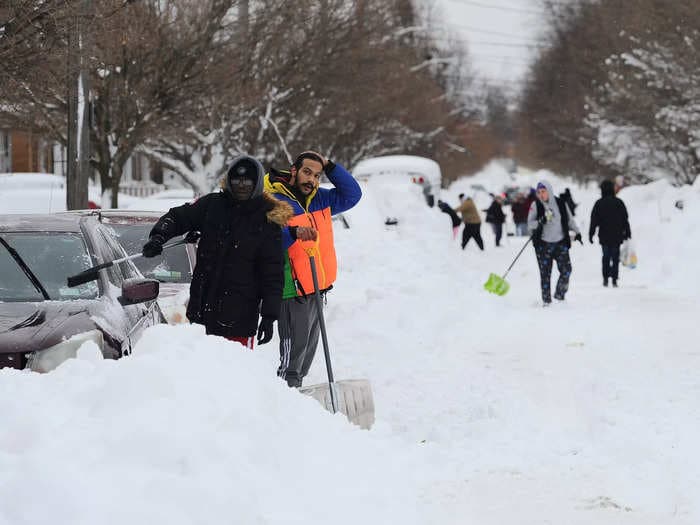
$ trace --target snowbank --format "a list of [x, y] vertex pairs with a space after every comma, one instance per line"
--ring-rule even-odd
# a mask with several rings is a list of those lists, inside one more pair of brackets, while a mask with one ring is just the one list
[[321, 523], [330, 519], [335, 523], [418, 523], [414, 504], [416, 496], [410, 448], [349, 425], [342, 416], [326, 413], [315, 400], [288, 389], [271, 371], [264, 353], [276, 351], [269, 346], [258, 352], [245, 352], [239, 344], [206, 336], [195, 326], [160, 326], [148, 330], [131, 357], [117, 362], [94, 362], [94, 353], [65, 363], [51, 374], [42, 375], [6, 370], [0, 372], [0, 523], [98, 523], [105, 524], [172, 523]]

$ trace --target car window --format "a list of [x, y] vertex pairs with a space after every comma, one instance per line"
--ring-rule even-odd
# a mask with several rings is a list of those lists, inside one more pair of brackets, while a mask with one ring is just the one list
[[[119, 252], [114, 250], [110, 243], [108, 233], [102, 228], [98, 228], [97, 242], [100, 246], [99, 248], [105, 262], [109, 262], [124, 256]], [[104, 271], [111, 284], [120, 287], [125, 278], [118, 264], [107, 267]]]
[[[22, 259], [46, 290], [51, 300], [91, 299], [98, 296], [98, 285], [93, 281], [71, 288], [67, 287], [67, 277], [77, 274], [92, 266], [92, 262], [81, 234], [77, 233], [49, 232], [11, 232], [2, 234], [5, 241], [14, 248]], [[43, 296], [39, 293], [7, 250], [0, 246], [0, 301], [14, 302], [39, 301], [43, 300]]]
[[[120, 244], [115, 231], [111, 227], [107, 227], [106, 230], [110, 247], [117, 253], [119, 258], [121, 258], [132, 254], [132, 252], [127, 252], [122, 244]], [[131, 260], [119, 263], [120, 270], [125, 279], [136, 278], [142, 277], [138, 270]]]
[[[128, 255], [118, 241], [115, 233], [111, 227], [102, 227], [100, 231], [110, 253], [110, 260], [120, 259]], [[120, 282], [127, 279], [141, 277], [141, 276], [131, 261], [124, 261], [117, 264], [112, 267], [118, 275], [117, 276]]]
[[[151, 258], [137, 258], [133, 262], [144, 276], [157, 279], [162, 282], [189, 283], [192, 278], [189, 260], [185, 244], [165, 250], [161, 255]], [[115, 231], [120, 243], [129, 254], [139, 253], [147, 240], [153, 224], [140, 222], [127, 224], [121, 223], [110, 223], [111, 228]], [[169, 242], [174, 242], [183, 238], [178, 236]]]

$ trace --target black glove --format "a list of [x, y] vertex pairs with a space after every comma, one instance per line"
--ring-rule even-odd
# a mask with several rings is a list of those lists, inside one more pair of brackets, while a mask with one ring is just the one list
[[582, 237], [580, 233], [577, 233], [574, 238], [574, 240], [579, 242], [582, 246], [583, 244]]
[[591, 236], [589, 236], [589, 240], [591, 244], [594, 244], [594, 238], [591, 234]]
[[543, 224], [541, 221], [536, 228], [533, 233], [533, 239], [538, 240], [541, 238], [543, 230]]
[[193, 243], [197, 243], [201, 236], [200, 232], [193, 230], [189, 232], [188, 232], [185, 238], [185, 242], [193, 244]]
[[257, 341], [258, 345], [266, 344], [272, 339], [273, 335], [273, 327], [274, 319], [263, 316], [259, 324], [257, 335]]
[[149, 238], [149, 241], [145, 243], [142, 250], [143, 256], [149, 258], [154, 257], [161, 254], [163, 250], [163, 244], [165, 243], [165, 239], [159, 235], [154, 235]]

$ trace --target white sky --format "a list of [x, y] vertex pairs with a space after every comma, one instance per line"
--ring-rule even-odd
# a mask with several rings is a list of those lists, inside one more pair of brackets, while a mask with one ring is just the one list
[[441, 21], [444, 27], [455, 37], [466, 41], [475, 70], [484, 78], [494, 83], [503, 83], [508, 93], [516, 89], [537, 51], [537, 45], [541, 45], [541, 36], [545, 28], [545, 16], [539, 0], [424, 0], [424, 4], [432, 10], [431, 22], [436, 28]]

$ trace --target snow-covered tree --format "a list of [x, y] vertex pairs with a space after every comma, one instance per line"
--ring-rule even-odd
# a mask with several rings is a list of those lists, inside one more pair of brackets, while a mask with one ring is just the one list
[[588, 100], [589, 112], [586, 122], [595, 134], [594, 154], [599, 161], [641, 181], [663, 177], [668, 177], [678, 183], [692, 183], [700, 171], [700, 31], [680, 28], [673, 34], [644, 36], [630, 39], [631, 48], [628, 52], [611, 55], [607, 61], [608, 78]]

